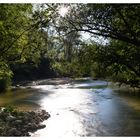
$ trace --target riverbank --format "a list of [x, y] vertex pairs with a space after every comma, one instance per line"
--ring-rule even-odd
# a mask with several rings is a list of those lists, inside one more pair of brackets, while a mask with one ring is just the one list
[[0, 136], [30, 136], [30, 132], [34, 132], [38, 130], [38, 129], [42, 129], [46, 127], [46, 125], [42, 124], [43, 121], [48, 119], [50, 116], [50, 114], [44, 110], [36, 111], [18, 111], [10, 107], [6, 107], [8, 108], [0, 108]]

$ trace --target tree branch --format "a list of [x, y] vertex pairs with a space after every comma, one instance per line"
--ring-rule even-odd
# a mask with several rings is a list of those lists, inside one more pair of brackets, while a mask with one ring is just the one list
[[131, 29], [130, 25], [128, 23], [125, 18], [121, 12], [118, 8], [115, 8], [116, 12], [118, 12], [118, 13], [124, 22], [128, 30], [129, 33], [130, 31], [130, 33], [134, 38], [135, 40], [136, 38], [136, 37], [132, 30]]

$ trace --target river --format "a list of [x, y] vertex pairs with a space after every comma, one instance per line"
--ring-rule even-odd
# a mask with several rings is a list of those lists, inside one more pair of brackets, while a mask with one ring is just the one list
[[49, 137], [80, 136], [140, 136], [140, 97], [129, 91], [125, 90], [125, 92], [116, 87], [112, 86], [107, 81], [101, 80], [93, 80], [90, 78], [85, 78], [81, 79], [73, 80], [66, 82], [56, 82], [59, 80], [54, 80], [48, 82], [48, 80], [36, 81], [31, 84], [17, 88], [14, 88], [13, 90], [0, 95], [0, 106], [12, 105], [16, 107], [20, 110], [35, 110], [44, 109], [50, 113], [51, 117], [47, 120], [43, 122], [46, 126], [46, 128], [37, 131], [31, 134], [32, 137], [36, 137], [41, 136]]

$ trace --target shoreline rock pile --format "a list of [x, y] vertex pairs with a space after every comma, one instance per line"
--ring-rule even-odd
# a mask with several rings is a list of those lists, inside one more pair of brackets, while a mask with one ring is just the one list
[[50, 114], [44, 110], [38, 111], [30, 111], [26, 112], [18, 111], [14, 110], [10, 111], [4, 108], [1, 108], [0, 111], [0, 136], [30, 136], [29, 132], [34, 132], [38, 130], [46, 127], [46, 125], [40, 123], [42, 122], [50, 117]]

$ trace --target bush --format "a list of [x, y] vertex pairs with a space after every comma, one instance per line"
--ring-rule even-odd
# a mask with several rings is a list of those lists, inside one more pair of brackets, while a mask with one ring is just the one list
[[3, 109], [3, 111], [8, 113], [12, 113], [17, 111], [15, 107], [13, 106], [9, 106], [11, 105], [7, 106]]
[[12, 71], [10, 69], [6, 63], [2, 62], [0, 62], [0, 92], [4, 91], [8, 89], [12, 82], [11, 83], [11, 79], [13, 75]]
[[11, 84], [11, 79], [7, 77], [6, 77], [2, 79], [0, 79], [0, 92], [3, 91], [7, 90]]

